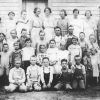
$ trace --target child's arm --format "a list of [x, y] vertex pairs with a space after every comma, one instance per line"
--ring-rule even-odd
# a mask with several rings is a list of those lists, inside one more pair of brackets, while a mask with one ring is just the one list
[[44, 68], [41, 68], [40, 77], [43, 85], [44, 84], [45, 84], [44, 76], [43, 69]]
[[14, 84], [15, 83], [17, 82], [13, 79], [13, 70], [11, 69], [9, 73], [9, 82]]
[[[50, 84], [50, 86], [53, 80], [53, 68], [50, 68], [50, 74], [49, 83], [47, 84]], [[52, 66], [51, 65], [51, 67], [52, 67]]]

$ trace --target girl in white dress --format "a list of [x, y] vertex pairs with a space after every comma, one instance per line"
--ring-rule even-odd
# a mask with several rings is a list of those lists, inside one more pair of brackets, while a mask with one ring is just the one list
[[78, 16], [79, 14], [79, 10], [78, 9], [74, 9], [73, 12], [73, 16], [70, 20], [69, 18], [69, 25], [72, 25], [74, 28], [74, 32], [73, 32], [75, 36], [79, 37], [79, 33], [82, 32], [83, 32], [84, 24], [82, 19], [78, 17], [80, 16]]
[[96, 36], [96, 32], [97, 28], [95, 20], [92, 18], [92, 14], [90, 10], [87, 10], [85, 13], [84, 26], [84, 32], [86, 35], [86, 39], [89, 43], [89, 35], [91, 34], [95, 34]]
[[24, 10], [22, 10], [21, 13], [21, 18], [18, 20], [16, 24], [18, 25], [16, 25], [17, 35], [19, 39], [21, 36], [21, 32], [23, 28], [27, 30], [28, 34], [29, 32], [29, 19], [27, 17], [27, 12]]
[[54, 34], [55, 20], [53, 16], [51, 14], [51, 9], [47, 7], [47, 8], [44, 9], [45, 16], [43, 20], [43, 24], [45, 35], [46, 33], [46, 38], [48, 41], [51, 40]]
[[33, 47], [36, 43], [36, 40], [39, 39], [39, 33], [41, 29], [42, 31], [42, 20], [39, 15], [40, 15], [41, 11], [41, 9], [39, 8], [35, 8], [34, 11], [34, 16], [31, 22], [31, 29], [30, 30], [32, 42]]

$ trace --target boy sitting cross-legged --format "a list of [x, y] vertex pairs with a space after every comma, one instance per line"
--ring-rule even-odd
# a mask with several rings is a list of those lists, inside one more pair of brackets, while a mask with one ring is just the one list
[[63, 89], [61, 88], [65, 88], [65, 90], [69, 90], [72, 89], [71, 84], [72, 72], [71, 68], [70, 70], [68, 64], [67, 59], [62, 59], [61, 62], [62, 70], [61, 68], [61, 73], [58, 84], [57, 84], [53, 87], [58, 90]]
[[26, 91], [26, 87], [24, 81], [25, 83], [25, 74], [24, 69], [21, 68], [21, 60], [19, 59], [15, 59], [15, 66], [10, 70], [9, 75], [9, 84], [10, 82], [9, 86], [5, 86], [5, 90], [9, 92], [12, 92], [15, 91], [18, 87], [19, 91], [24, 92]]
[[26, 82], [27, 90], [29, 90], [30, 91], [34, 89], [34, 90], [38, 91], [41, 90], [40, 79], [40, 67], [36, 65], [36, 56], [32, 55], [34, 56], [31, 56], [30, 61], [30, 66], [28, 66], [26, 74], [27, 74], [27, 84]]

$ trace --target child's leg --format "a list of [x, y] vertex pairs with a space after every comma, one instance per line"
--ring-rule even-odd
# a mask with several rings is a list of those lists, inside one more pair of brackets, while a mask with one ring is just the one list
[[34, 90], [39, 91], [41, 90], [41, 85], [38, 83], [34, 83]]
[[31, 82], [27, 82], [26, 85], [26, 87], [28, 91], [32, 91], [33, 87], [32, 88], [32, 83]]
[[16, 91], [16, 89], [18, 86], [14, 84], [13, 85], [11, 82], [9, 86], [5, 86], [5, 90], [9, 92], [13, 92], [15, 89]]
[[23, 84], [19, 86], [19, 91], [22, 92], [26, 92], [27, 90], [27, 88], [24, 83]]
[[78, 84], [77, 80], [73, 80], [72, 84], [72, 88], [75, 89], [77, 89], [78, 85]]
[[65, 84], [66, 91], [67, 89], [71, 90], [72, 88], [70, 84], [71, 83], [66, 83], [68, 84]]
[[54, 86], [54, 89], [59, 90], [63, 87], [63, 84], [62, 83], [58, 83], [58, 84]]
[[80, 80], [79, 82], [79, 86], [81, 89], [85, 89], [85, 84], [84, 80]]

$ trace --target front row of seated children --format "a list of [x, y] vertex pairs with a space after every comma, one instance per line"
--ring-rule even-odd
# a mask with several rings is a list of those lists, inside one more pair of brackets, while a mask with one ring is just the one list
[[31, 56], [30, 61], [30, 65], [27, 69], [26, 74], [25, 76], [25, 73], [24, 69], [21, 68], [21, 60], [17, 58], [15, 60], [15, 67], [12, 68], [9, 73], [9, 86], [5, 86], [5, 90], [9, 92], [12, 92], [16, 90], [16, 89], [20, 91], [21, 92], [31, 91], [33, 90], [38, 91], [43, 90], [50, 89], [52, 88], [57, 90], [64, 89], [68, 90], [69, 89], [75, 89], [79, 88], [81, 89], [85, 89], [86, 81], [86, 77], [85, 66], [80, 63], [81, 61], [81, 60], [80, 56], [76, 55], [78, 56], [75, 56], [75, 60], [76, 64], [71, 66], [71, 68], [69, 68], [68, 63], [69, 62], [65, 59], [62, 59], [61, 62], [61, 72], [59, 74], [59, 78], [57, 82], [56, 83], [58, 84], [52, 85], [54, 84], [53, 81], [54, 76], [53, 75], [54, 71], [54, 67], [49, 65], [49, 59], [48, 57], [44, 57], [42, 60], [42, 65], [41, 67], [36, 64], [37, 60], [36, 56]]

